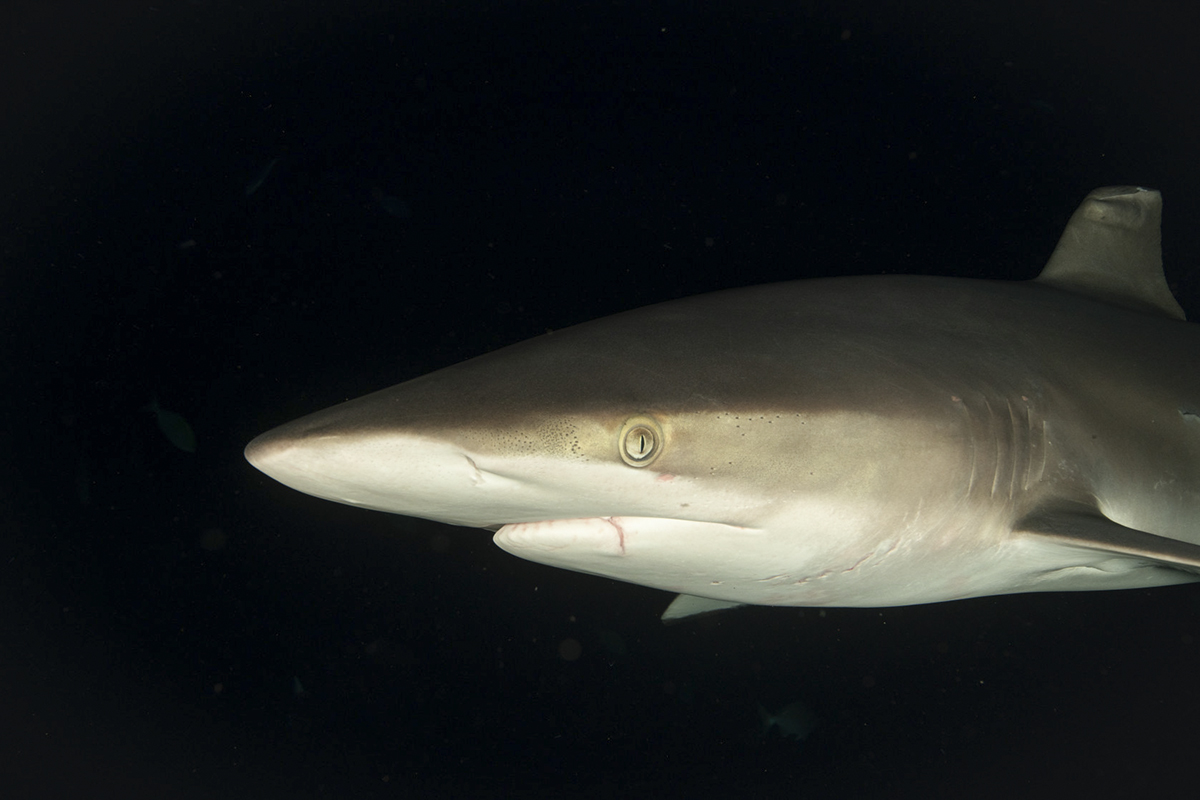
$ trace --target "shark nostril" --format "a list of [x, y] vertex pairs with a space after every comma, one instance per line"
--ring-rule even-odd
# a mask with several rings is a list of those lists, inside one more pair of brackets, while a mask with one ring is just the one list
[[477, 486], [482, 485], [485, 481], [484, 476], [482, 472], [471, 457], [465, 455], [463, 456], [470, 468], [469, 477], [471, 484]]

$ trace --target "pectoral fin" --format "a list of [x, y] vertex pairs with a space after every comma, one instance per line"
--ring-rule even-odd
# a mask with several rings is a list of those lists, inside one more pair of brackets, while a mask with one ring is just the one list
[[663, 613], [661, 618], [663, 622], [671, 622], [688, 617], [736, 607], [744, 604], [735, 601], [719, 600], [684, 594], [679, 594]]
[[1013, 531], [1017, 534], [1029, 534], [1061, 544], [1140, 561], [1146, 566], [1165, 567], [1193, 574], [1193, 580], [1200, 581], [1200, 545], [1160, 536], [1122, 526], [1096, 512], [1085, 509], [1069, 509], [1035, 513], [1024, 519]]

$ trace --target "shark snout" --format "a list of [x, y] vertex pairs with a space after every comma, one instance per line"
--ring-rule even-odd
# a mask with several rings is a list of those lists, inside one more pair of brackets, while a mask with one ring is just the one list
[[288, 437], [282, 437], [274, 430], [262, 434], [252, 440], [244, 449], [244, 456], [249, 463], [261, 472], [278, 481], [293, 488], [299, 488], [294, 481], [294, 465], [297, 447], [296, 441]]
[[285, 440], [281, 441], [274, 431], [269, 431], [256, 437], [245, 446], [244, 455], [248, 462], [256, 468], [272, 477], [275, 477], [270, 468], [273, 463], [279, 461], [292, 447], [292, 443]]
[[286, 425], [255, 438], [245, 447], [245, 457], [253, 466], [284, 485], [313, 496], [359, 507], [420, 516], [469, 527], [487, 527], [520, 518], [512, 506], [519, 506], [527, 493], [521, 481], [490, 470], [477, 455], [444, 438], [431, 437], [405, 431], [358, 431], [295, 429]]
[[249, 463], [269, 476], [285, 484], [306, 491], [310, 491], [297, 484], [311, 478], [336, 474], [342, 470], [344, 460], [353, 458], [353, 445], [343, 437], [336, 435], [292, 435], [285, 426], [258, 436], [245, 447], [244, 454]]

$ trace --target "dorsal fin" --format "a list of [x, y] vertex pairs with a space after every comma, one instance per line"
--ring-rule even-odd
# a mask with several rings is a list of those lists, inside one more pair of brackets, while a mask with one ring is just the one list
[[1099, 188], [1091, 192], [1072, 215], [1051, 257], [1036, 281], [1134, 309], [1157, 312], [1178, 319], [1185, 319], [1184, 313], [1168, 288], [1162, 269], [1161, 246], [1161, 194], [1155, 190], [1127, 186]]

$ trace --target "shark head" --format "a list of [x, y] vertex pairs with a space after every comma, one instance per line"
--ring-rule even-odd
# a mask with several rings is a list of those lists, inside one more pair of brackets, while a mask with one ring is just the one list
[[[879, 350], [895, 333], [869, 326], [834, 341], [827, 331], [863, 286], [809, 281], [816, 302], [799, 303], [778, 287], [759, 287], [661, 304], [551, 333], [296, 420], [255, 438], [245, 450], [252, 465], [290, 487], [335, 502], [495, 531], [499, 547], [530, 560], [689, 594], [741, 598], [745, 584], [760, 581], [765, 601], [779, 592], [777, 585], [855, 566], [892, 548], [906, 517], [935, 514], [933, 499], [967, 470], [963, 404], [930, 382], [912, 381], [904, 364]], [[925, 462], [919, 474], [906, 467], [916, 457]], [[827, 581], [811, 602], [823, 602]]]

